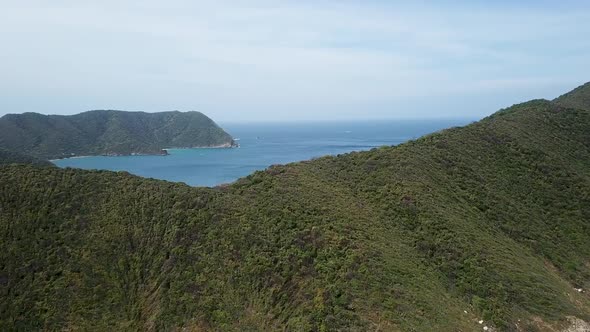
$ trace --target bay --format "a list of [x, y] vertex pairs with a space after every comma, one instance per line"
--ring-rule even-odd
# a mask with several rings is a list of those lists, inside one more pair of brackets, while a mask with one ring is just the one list
[[365, 121], [360, 122], [284, 123], [226, 123], [220, 125], [236, 139], [241, 147], [230, 149], [168, 149], [169, 156], [121, 156], [117, 157], [97, 156], [65, 159], [53, 161], [57, 166], [118, 171], [127, 171], [138, 176], [185, 183], [194, 186], [214, 186], [231, 182], [274, 164], [282, 164], [310, 159], [326, 155], [334, 155], [356, 151], [366, 150], [385, 145], [396, 145], [445, 128], [467, 124], [472, 121], [465, 119], [446, 119], [442, 120]]

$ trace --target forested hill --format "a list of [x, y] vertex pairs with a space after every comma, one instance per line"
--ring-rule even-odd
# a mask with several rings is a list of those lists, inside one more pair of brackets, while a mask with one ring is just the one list
[[26, 155], [18, 152], [10, 151], [0, 148], [0, 165], [15, 164], [34, 164], [40, 166], [53, 166], [53, 164], [46, 160], [41, 159]]
[[89, 171], [16, 165], [0, 168], [0, 330], [155, 330], [274, 331], [482, 331], [484, 325], [497, 331], [560, 331], [590, 319], [590, 111], [570, 108], [549, 101], [537, 100], [510, 107], [469, 126], [442, 131], [401, 145], [280, 166], [255, 173], [229, 186], [211, 189], [140, 178], [124, 172]]
[[176, 147], [228, 147], [234, 144], [231, 136], [224, 131], [209, 118], [198, 112], [164, 112], [156, 113], [109, 111], [88, 111], [73, 116], [43, 115], [35, 113], [9, 114], [0, 118], [0, 147], [45, 159], [63, 158], [78, 155], [119, 155], [142, 154], [166, 154], [162, 149]]
[[554, 100], [554, 102], [562, 106], [566, 107], [583, 109], [590, 110], [590, 82], [589, 82], [561, 96]]

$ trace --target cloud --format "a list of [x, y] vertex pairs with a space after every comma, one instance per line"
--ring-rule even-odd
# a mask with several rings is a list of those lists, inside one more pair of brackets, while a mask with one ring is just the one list
[[[528, 95], [535, 91], [546, 93], [588, 80], [583, 71], [590, 63], [590, 47], [582, 37], [590, 33], [590, 14], [583, 2], [570, 2], [568, 7], [539, 1], [520, 7], [509, 2], [483, 3], [451, 1], [401, 5], [383, 1], [159, 1], [24, 1], [4, 4], [0, 14], [1, 72], [0, 88], [8, 95], [0, 101], [0, 112], [37, 111], [48, 113], [71, 113], [98, 108], [141, 109], [152, 111], [167, 109], [198, 109], [218, 119], [293, 119], [332, 118], [340, 116], [346, 107], [348, 117], [407, 117], [408, 99], [416, 103], [412, 115], [435, 116], [432, 98], [457, 99], [480, 95], [506, 102], [505, 89]], [[445, 110], [449, 116], [474, 115], [456, 108]]]

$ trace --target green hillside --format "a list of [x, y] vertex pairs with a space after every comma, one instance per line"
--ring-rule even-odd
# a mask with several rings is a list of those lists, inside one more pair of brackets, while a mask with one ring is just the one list
[[536, 100], [506, 108], [470, 126], [445, 130], [401, 145], [273, 167], [219, 188], [200, 188], [137, 177], [124, 172], [90, 171], [15, 165], [0, 167], [0, 314], [0, 330], [158, 330], [273, 331], [481, 331], [484, 325], [500, 331], [558, 331], [569, 326], [573, 317], [590, 322], [590, 110], [568, 108], [549, 101]]
[[590, 82], [589, 82], [555, 99], [554, 102], [562, 106], [566, 107], [590, 110]]
[[200, 112], [166, 112], [156, 113], [109, 111], [90, 111], [71, 116], [43, 115], [35, 113], [9, 114], [0, 118], [0, 147], [14, 151], [20, 151], [39, 158], [50, 159], [68, 157], [76, 155], [119, 155], [142, 154], [166, 154], [162, 149], [174, 147], [194, 147], [231, 146], [234, 140], [210, 119]]
[[48, 161], [26, 155], [21, 153], [10, 151], [0, 148], [0, 165], [17, 164], [32, 164], [40, 166], [53, 166], [53, 164]]

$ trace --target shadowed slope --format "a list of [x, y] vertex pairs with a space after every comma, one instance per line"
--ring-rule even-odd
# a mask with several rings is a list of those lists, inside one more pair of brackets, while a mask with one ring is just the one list
[[32, 164], [40, 166], [53, 166], [53, 164], [48, 161], [40, 159], [20, 153], [12, 151], [10, 151], [0, 148], [0, 165], [17, 164]]

